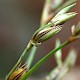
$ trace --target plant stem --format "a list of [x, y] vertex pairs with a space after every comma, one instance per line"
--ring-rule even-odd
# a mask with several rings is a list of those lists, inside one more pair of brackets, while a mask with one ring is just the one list
[[34, 46], [31, 51], [30, 55], [29, 55], [27, 60], [26, 63], [27, 61], [27, 66], [26, 66], [28, 70], [30, 68], [34, 58], [37, 48], [37, 47]]
[[6, 80], [7, 80], [7, 79], [11, 74], [19, 65], [22, 61], [23, 58], [26, 54], [33, 46], [30, 42], [29, 43], [23, 52], [19, 59], [15, 65], [11, 70], [6, 77]]
[[30, 70], [28, 70], [30, 71], [25, 74], [24, 75], [21, 79], [22, 80], [26, 80], [38, 67], [43, 63], [51, 56], [57, 51], [65, 46], [69, 44], [69, 42], [67, 41], [63, 43], [63, 44], [49, 52], [49, 53], [36, 63]]

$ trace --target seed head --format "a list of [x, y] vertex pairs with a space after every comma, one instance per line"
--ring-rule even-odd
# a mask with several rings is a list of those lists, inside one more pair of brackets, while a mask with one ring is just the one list
[[36, 46], [36, 45], [40, 44], [45, 41], [47, 40], [57, 33], [62, 29], [61, 25], [69, 20], [74, 17], [77, 13], [73, 12], [67, 13], [66, 12], [76, 4], [73, 4], [63, 9], [55, 16], [53, 18], [49, 23], [43, 26], [36, 31], [33, 35], [30, 41], [32, 44]]
[[23, 66], [19, 68], [12, 72], [13, 73], [9, 76], [7, 80], [20, 80], [23, 75], [28, 71], [25, 67], [26, 66]]
[[73, 33], [75, 34], [73, 35], [80, 35], [80, 21], [77, 26], [75, 28]]
[[58, 26], [54, 26], [42, 29], [42, 30], [37, 33], [32, 37], [31, 41], [33, 45], [37, 45], [47, 40], [60, 31], [62, 28], [59, 24]]

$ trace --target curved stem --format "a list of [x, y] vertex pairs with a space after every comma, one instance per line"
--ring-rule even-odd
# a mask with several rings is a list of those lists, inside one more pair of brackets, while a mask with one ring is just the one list
[[26, 80], [38, 67], [43, 63], [51, 56], [57, 51], [65, 46], [69, 44], [69, 42], [67, 41], [63, 43], [63, 44], [49, 52], [49, 53], [36, 63], [30, 70], [28, 70], [30, 71], [25, 74], [24, 75], [21, 79], [22, 80]]
[[11, 70], [6, 77], [6, 80], [8, 79], [8, 78], [14, 70], [18, 67], [21, 62], [23, 58], [26, 54], [33, 46], [30, 42], [29, 43], [23, 52], [19, 59], [15, 65]]

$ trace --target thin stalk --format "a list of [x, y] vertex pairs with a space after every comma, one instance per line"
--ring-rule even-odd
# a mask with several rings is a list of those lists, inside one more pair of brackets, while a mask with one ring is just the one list
[[32, 63], [37, 49], [38, 48], [34, 46], [31, 51], [30, 56], [29, 54], [28, 58], [26, 62], [27, 62], [27, 67], [26, 65], [27, 69], [30, 69]]
[[63, 43], [63, 44], [49, 52], [49, 53], [36, 63], [30, 70], [28, 70], [30, 71], [25, 74], [24, 75], [21, 79], [22, 80], [26, 80], [38, 67], [43, 63], [51, 56], [57, 51], [65, 46], [69, 44], [69, 42], [67, 41]]
[[31, 43], [29, 43], [23, 52], [19, 59], [15, 65], [11, 70], [6, 77], [6, 80], [7, 80], [7, 79], [11, 74], [19, 65], [21, 62], [23, 58], [26, 54], [33, 46]]

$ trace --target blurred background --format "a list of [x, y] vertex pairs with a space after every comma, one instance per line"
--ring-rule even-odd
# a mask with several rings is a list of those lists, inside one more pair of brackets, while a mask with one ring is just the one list
[[[25, 48], [33, 33], [39, 28], [41, 15], [43, 9], [44, 1], [45, 0], [0, 0], [0, 77], [2, 78], [6, 76], [6, 75], [14, 65]], [[68, 38], [71, 33], [70, 31], [73, 24], [77, 24], [80, 19], [80, 0], [77, 0], [77, 4], [73, 9], [72, 7], [71, 11], [74, 11], [78, 13], [78, 15], [71, 20], [65, 23], [64, 26], [64, 27], [61, 32], [60, 32], [56, 35], [47, 41], [45, 42], [38, 48], [37, 53], [34, 60], [33, 65], [43, 56], [48, 53], [48, 52], [54, 48], [55, 44], [55, 42], [56, 38], [60, 38], [61, 42], [63, 42]], [[42, 73], [44, 73], [48, 72], [56, 66], [55, 58], [53, 57], [51, 57], [41, 66], [40, 67], [33, 75], [34, 75], [38, 73], [38, 75]], [[64, 60], [66, 56], [70, 49], [70, 48], [74, 47], [77, 52], [80, 53], [80, 39], [62, 49], [63, 51], [63, 60]], [[76, 64], [75, 66], [78, 67], [80, 66], [80, 55], [79, 53]], [[25, 60], [27, 57], [26, 55]]]

